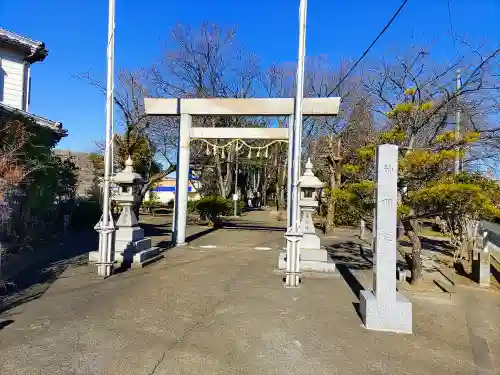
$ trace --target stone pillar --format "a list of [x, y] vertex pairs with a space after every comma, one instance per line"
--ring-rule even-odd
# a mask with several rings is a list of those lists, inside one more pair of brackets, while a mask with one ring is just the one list
[[396, 237], [397, 215], [397, 185], [398, 163], [398, 146], [385, 144], [377, 147], [376, 164], [376, 207], [374, 216], [373, 267], [373, 290], [366, 290], [361, 292], [360, 301], [360, 310], [366, 329], [407, 333], [412, 333], [412, 305], [406, 298], [396, 291]]
[[188, 188], [189, 178], [190, 150], [190, 132], [192, 120], [192, 116], [188, 114], [181, 114], [180, 118], [179, 141], [179, 145], [177, 162], [176, 181], [175, 211], [174, 216], [176, 222], [174, 226], [175, 230], [174, 237], [176, 246], [185, 244], [187, 217]]
[[475, 249], [473, 253], [472, 268], [472, 274], [473, 278], [479, 285], [484, 286], [490, 286], [490, 273], [491, 271], [490, 254], [488, 250], [488, 231], [483, 231], [481, 237], [477, 241], [480, 245], [478, 250]]

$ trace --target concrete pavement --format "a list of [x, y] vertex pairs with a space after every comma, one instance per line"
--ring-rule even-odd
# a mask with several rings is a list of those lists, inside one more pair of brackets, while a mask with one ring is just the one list
[[[0, 374], [26, 375], [113, 374], [291, 374], [481, 374], [469, 335], [466, 312], [454, 301], [414, 299], [414, 335], [403, 335], [366, 331], [356, 311], [359, 290], [370, 285], [371, 270], [347, 270], [343, 276], [327, 279], [306, 279], [299, 289], [285, 289], [279, 276], [274, 274], [278, 250], [282, 243], [282, 232], [264, 230], [260, 224], [254, 228], [217, 230], [193, 242], [191, 247], [177, 248], [168, 251], [164, 259], [146, 268], [115, 275], [106, 280], [95, 279], [95, 269], [89, 266], [70, 267], [41, 298], [10, 310], [8, 318], [14, 322], [0, 330]], [[473, 331], [485, 340], [492, 355], [500, 353], [500, 342], [493, 340], [495, 331], [480, 324]], [[481, 320], [497, 328], [499, 315], [492, 309]], [[498, 297], [487, 294], [484, 301], [498, 301]], [[226, 244], [215, 248], [204, 246]]]

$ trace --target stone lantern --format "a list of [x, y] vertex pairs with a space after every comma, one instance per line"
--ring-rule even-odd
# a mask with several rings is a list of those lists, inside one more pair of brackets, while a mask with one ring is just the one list
[[134, 172], [132, 159], [131, 161], [130, 155], [125, 164], [124, 170], [116, 174], [113, 180], [118, 187], [118, 191], [113, 198], [121, 208], [121, 213], [116, 223], [114, 254], [114, 260], [126, 265], [141, 266], [163, 256], [159, 255], [160, 249], [156, 247], [151, 247], [151, 238], [144, 238], [144, 233], [143, 229], [139, 227], [137, 218], [132, 208], [133, 204], [138, 202], [140, 198], [139, 193], [144, 181], [138, 173]]
[[137, 219], [132, 209], [132, 205], [138, 201], [140, 188], [144, 182], [140, 174], [134, 172], [132, 159], [131, 161], [130, 155], [125, 163], [124, 170], [116, 174], [112, 181], [118, 186], [118, 191], [114, 194], [113, 199], [121, 207], [122, 211], [117, 223], [117, 226], [125, 228], [138, 228], [138, 230], [143, 230], [138, 227]]
[[327, 186], [315, 176], [312, 170], [313, 165], [309, 159], [305, 166], [305, 171], [303, 175], [299, 180], [300, 196], [299, 204], [301, 211], [301, 218], [300, 231], [302, 235], [300, 242], [300, 264], [301, 270], [307, 271], [334, 272], [335, 266], [331, 260], [326, 249], [320, 247], [320, 238], [317, 236], [312, 216], [318, 207], [317, 194], [318, 190]]

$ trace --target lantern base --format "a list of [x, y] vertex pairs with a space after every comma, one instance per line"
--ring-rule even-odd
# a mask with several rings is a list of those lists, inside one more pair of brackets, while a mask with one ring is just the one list
[[[335, 273], [336, 268], [335, 263], [330, 258], [324, 258], [328, 256], [326, 250], [315, 250], [325, 252], [320, 254], [317, 253], [313, 255], [318, 258], [314, 259], [311, 259], [307, 257], [308, 250], [302, 250], [301, 248], [300, 272], [310, 272], [331, 273]], [[282, 270], [286, 269], [286, 252], [281, 252], [279, 255], [278, 264], [278, 268]], [[302, 255], [306, 252], [306, 258]]]
[[[120, 253], [115, 253], [115, 262], [117, 267], [124, 266], [134, 268], [140, 268], [163, 258], [162, 250], [158, 247], [150, 247], [150, 248], [134, 253], [130, 252]], [[89, 253], [89, 263], [98, 263], [100, 260], [99, 251], [93, 251]]]

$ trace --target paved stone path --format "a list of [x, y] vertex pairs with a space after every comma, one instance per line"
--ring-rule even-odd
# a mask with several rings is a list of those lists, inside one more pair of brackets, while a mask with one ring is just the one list
[[[266, 231], [257, 212], [236, 225], [240, 226], [258, 223], [248, 230], [234, 228], [214, 231], [192, 242], [191, 246], [169, 250], [164, 259], [143, 269], [127, 271], [102, 281], [94, 277], [94, 268], [87, 266], [69, 267], [42, 297], [9, 311], [11, 324], [0, 330], [0, 374], [74, 375], [93, 374], [142, 374], [400, 374], [481, 374], [470, 340], [466, 314], [454, 301], [414, 299], [414, 335], [402, 335], [366, 331], [356, 311], [359, 290], [370, 285], [370, 270], [348, 268], [344, 275], [328, 279], [306, 279], [299, 289], [285, 289], [279, 276], [274, 274], [279, 248], [283, 243], [283, 231]], [[492, 356], [499, 355], [500, 341], [493, 339], [499, 324], [497, 310], [487, 310], [473, 332], [486, 340]], [[481, 296], [481, 303], [492, 302], [492, 295]], [[484, 321], [495, 327], [485, 328]], [[270, 249], [257, 251], [255, 247]], [[202, 228], [190, 228], [195, 232]]]

